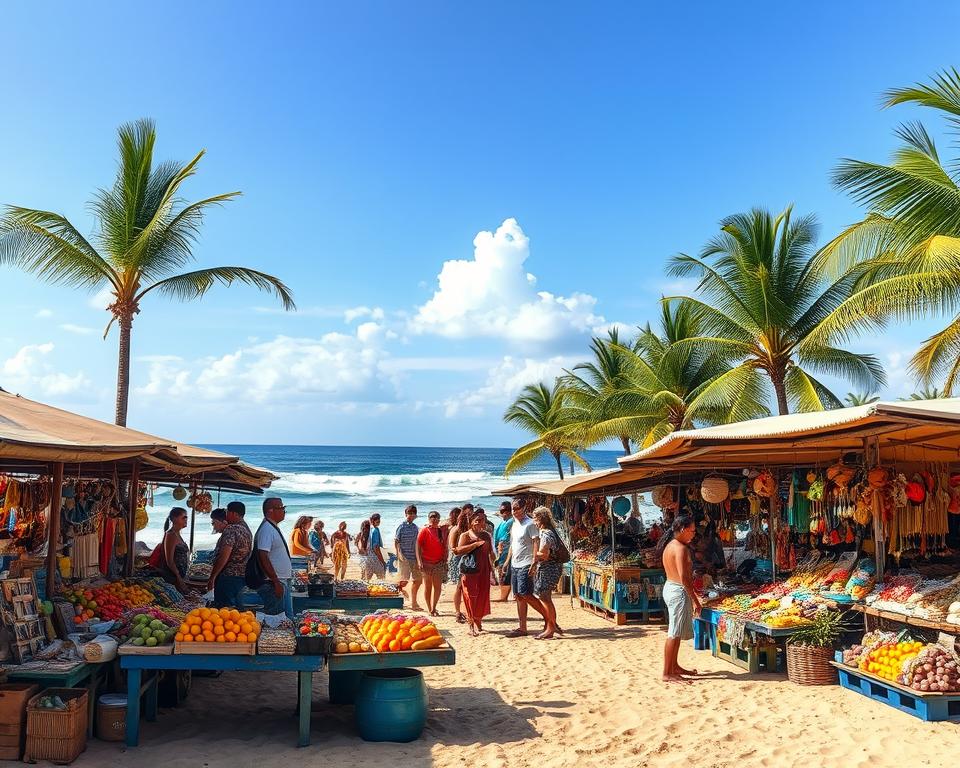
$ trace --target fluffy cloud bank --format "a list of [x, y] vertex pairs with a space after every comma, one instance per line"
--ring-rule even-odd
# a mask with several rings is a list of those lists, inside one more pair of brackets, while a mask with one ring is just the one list
[[0, 385], [9, 392], [20, 393], [27, 397], [56, 397], [68, 395], [74, 395], [90, 388], [91, 382], [82, 371], [71, 374], [56, 371], [50, 357], [55, 348], [53, 342], [21, 347], [14, 355], [3, 362], [2, 369], [3, 380]]
[[188, 360], [175, 356], [166, 356], [143, 358], [150, 365], [147, 383], [137, 387], [137, 393], [149, 397], [195, 397], [207, 402], [259, 404], [297, 404], [324, 403], [393, 402], [397, 396], [393, 374], [385, 367], [386, 354], [382, 345], [390, 333], [374, 321], [359, 324], [354, 334], [328, 333], [318, 338], [277, 337], [270, 341], [254, 343], [217, 357]]
[[452, 260], [444, 263], [438, 277], [438, 287], [430, 300], [420, 306], [408, 326], [413, 334], [432, 334], [448, 338], [492, 337], [501, 338], [519, 346], [539, 349], [554, 348], [573, 339], [582, 339], [602, 329], [605, 319], [594, 312], [598, 301], [588, 294], [576, 292], [567, 297], [536, 289], [536, 277], [525, 270], [524, 265], [530, 254], [529, 240], [515, 219], [509, 217], [494, 232], [482, 231], [474, 239], [473, 260]]
[[490, 408], [503, 408], [516, 397], [524, 386], [542, 381], [550, 383], [566, 368], [572, 367], [577, 362], [576, 358], [558, 356], [543, 360], [526, 358], [522, 359], [507, 356], [498, 364], [490, 369], [485, 383], [479, 388], [462, 392], [444, 401], [444, 412], [447, 418], [452, 418], [462, 415], [481, 416]]

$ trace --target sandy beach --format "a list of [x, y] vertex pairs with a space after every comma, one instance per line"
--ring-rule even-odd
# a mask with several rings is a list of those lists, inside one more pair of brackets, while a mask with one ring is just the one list
[[689, 685], [665, 685], [658, 681], [663, 632], [660, 625], [615, 627], [557, 597], [561, 623], [568, 638], [541, 642], [528, 638], [509, 640], [499, 636], [515, 626], [515, 606], [495, 603], [488, 634], [474, 640], [452, 619], [452, 606], [444, 600], [440, 625], [449, 632], [457, 653], [457, 666], [425, 669], [431, 708], [423, 738], [409, 745], [364, 743], [355, 734], [351, 707], [333, 707], [327, 701], [327, 672], [315, 675], [312, 746], [296, 749], [295, 675], [225, 673], [219, 678], [196, 678], [185, 706], [161, 712], [156, 723], [143, 723], [139, 748], [92, 740], [76, 766], [94, 766], [117, 760], [169, 768], [275, 766], [317, 761], [346, 766], [410, 765], [443, 768], [466, 765], [554, 768], [563, 766], [743, 768], [821, 765], [860, 768], [945, 765], [945, 755], [960, 748], [960, 729], [952, 723], [929, 724], [837, 687], [798, 687], [781, 675], [750, 675], [685, 644], [680, 661], [701, 671], [705, 677]]

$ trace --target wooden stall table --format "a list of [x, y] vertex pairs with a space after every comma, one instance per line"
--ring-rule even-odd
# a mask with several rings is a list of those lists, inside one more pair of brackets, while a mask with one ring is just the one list
[[352, 704], [363, 672], [373, 670], [455, 665], [456, 655], [445, 633], [442, 633], [447, 641], [447, 647], [418, 651], [401, 651], [382, 653], [375, 652], [359, 653], [331, 654], [328, 659], [329, 669], [329, 701], [334, 704]]
[[106, 674], [109, 662], [98, 663], [80, 662], [71, 667], [62, 669], [43, 669], [51, 663], [38, 666], [28, 663], [23, 669], [13, 666], [6, 668], [8, 682], [33, 682], [45, 687], [70, 688], [85, 687], [88, 692], [88, 738], [93, 737], [93, 731], [98, 688]]
[[[126, 725], [126, 744], [131, 747], [137, 746], [139, 739], [140, 703], [141, 694], [146, 692], [145, 716], [149, 722], [156, 718], [157, 673], [164, 670], [183, 671], [234, 671], [257, 672], [294, 671], [298, 674], [299, 747], [309, 746], [312, 699], [312, 673], [322, 671], [325, 660], [324, 656], [304, 655], [240, 655], [218, 654], [175, 654], [158, 656], [144, 655], [131, 655], [121, 656], [121, 667], [127, 671], [127, 685], [128, 695]], [[142, 679], [147, 672], [147, 681]]]
[[[653, 619], [666, 620], [666, 610], [659, 592], [666, 580], [665, 570], [622, 565], [613, 566], [574, 561], [571, 570], [571, 595], [579, 601], [579, 606], [619, 625], [640, 622], [648, 622]], [[648, 589], [656, 593], [653, 598], [648, 593]]]

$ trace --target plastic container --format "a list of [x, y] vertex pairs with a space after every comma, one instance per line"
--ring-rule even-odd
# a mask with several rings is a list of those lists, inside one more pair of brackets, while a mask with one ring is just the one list
[[427, 689], [420, 670], [399, 668], [397, 669], [371, 670], [363, 672], [355, 698], [355, 721], [360, 737], [366, 741], [379, 742], [385, 741], [406, 743], [416, 740], [422, 733], [426, 720], [428, 705]]
[[99, 697], [97, 709], [96, 730], [98, 738], [104, 741], [121, 741], [125, 740], [126, 730], [127, 696], [123, 694], [104, 694]]
[[326, 636], [297, 636], [297, 644], [296, 653], [302, 655], [330, 655], [333, 645], [333, 634]]
[[307, 593], [310, 598], [320, 599], [333, 600], [334, 596], [334, 587], [333, 583], [319, 583], [307, 585]]

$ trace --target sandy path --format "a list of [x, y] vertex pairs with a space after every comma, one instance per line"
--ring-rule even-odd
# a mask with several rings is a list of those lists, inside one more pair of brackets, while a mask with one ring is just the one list
[[680, 662], [704, 671], [707, 677], [690, 686], [664, 686], [658, 679], [663, 634], [659, 626], [618, 628], [569, 605], [569, 598], [557, 599], [568, 639], [540, 642], [531, 639], [507, 640], [497, 634], [515, 626], [515, 607], [495, 603], [488, 635], [473, 640], [451, 619], [449, 603], [440, 624], [451, 631], [459, 659], [456, 668], [425, 668], [431, 711], [423, 738], [410, 745], [364, 743], [354, 733], [351, 708], [328, 705], [326, 672], [314, 676], [313, 746], [296, 750], [295, 674], [252, 675], [229, 672], [217, 679], [197, 678], [184, 708], [162, 711], [156, 723], [143, 723], [140, 748], [127, 751], [122, 745], [93, 740], [76, 766], [94, 766], [115, 762], [176, 768], [296, 765], [301, 763], [349, 766], [474, 766], [555, 768], [559, 766], [745, 768], [752, 766], [811, 766], [861, 768], [946, 765], [960, 750], [960, 725], [925, 723], [837, 687], [797, 687], [778, 675], [752, 676], [685, 645]]

